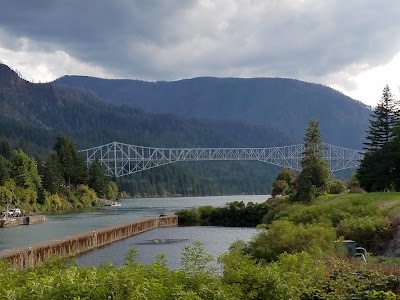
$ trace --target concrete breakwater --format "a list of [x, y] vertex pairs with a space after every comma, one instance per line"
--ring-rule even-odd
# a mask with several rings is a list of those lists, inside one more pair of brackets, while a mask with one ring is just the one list
[[34, 215], [18, 217], [9, 217], [8, 219], [4, 219], [4, 218], [0, 220], [0, 227], [9, 227], [23, 225], [27, 225], [38, 224], [46, 222], [46, 216], [41, 214], [37, 214], [39, 215]]
[[21, 248], [9, 250], [0, 251], [0, 259], [4, 259], [8, 261], [10, 267], [25, 269], [36, 266], [42, 263], [51, 256], [58, 255], [62, 257], [71, 256], [75, 256], [86, 252], [112, 243], [152, 229], [163, 227], [178, 226], [178, 217], [174, 214], [161, 217], [144, 219], [122, 225], [111, 227], [76, 235], [37, 244]]

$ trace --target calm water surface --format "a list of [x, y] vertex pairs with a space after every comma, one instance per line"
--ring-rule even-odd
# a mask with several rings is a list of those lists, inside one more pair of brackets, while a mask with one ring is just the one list
[[[163, 209], [168, 213], [173, 213], [180, 209], [197, 207], [206, 205], [221, 206], [228, 202], [236, 201], [253, 202], [257, 203], [265, 201], [268, 197], [267, 195], [239, 196], [186, 197], [174, 198], [149, 198], [121, 199], [121, 207], [99, 207], [67, 213], [47, 215], [47, 222], [43, 224], [5, 228], [0, 228], [0, 250], [7, 250], [81, 233], [87, 232], [110, 226], [127, 223], [142, 218], [158, 216]], [[227, 250], [230, 244], [237, 239], [249, 240], [254, 233], [255, 229], [243, 228], [201, 227], [179, 227], [175, 228], [165, 228], [153, 230], [94, 251], [80, 257], [78, 263], [85, 264], [97, 265], [104, 261], [110, 261], [120, 265], [126, 253], [132, 247], [137, 248], [139, 252], [139, 262], [146, 263], [153, 260], [155, 253], [163, 253], [167, 254], [170, 266], [175, 268], [180, 262], [180, 255], [184, 246], [189, 245], [194, 241], [199, 241], [204, 243], [206, 251], [213, 255], [218, 256]], [[154, 244], [147, 241], [156, 239], [168, 239], [179, 240], [172, 243], [164, 243]]]
[[218, 257], [227, 251], [230, 245], [237, 240], [249, 241], [257, 230], [253, 228], [204, 227], [198, 226], [196, 227], [183, 227], [159, 228], [121, 241], [102, 248], [96, 249], [79, 257], [78, 262], [79, 265], [85, 265], [98, 266], [105, 262], [111, 262], [118, 266], [122, 265], [126, 255], [131, 248], [135, 248], [138, 252], [137, 261], [141, 264], [147, 264], [154, 261], [155, 255], [161, 253], [166, 255], [168, 262], [168, 268], [177, 269], [181, 266], [181, 255], [185, 246], [193, 245], [195, 241], [202, 242], [206, 252], [214, 257], [215, 266]]

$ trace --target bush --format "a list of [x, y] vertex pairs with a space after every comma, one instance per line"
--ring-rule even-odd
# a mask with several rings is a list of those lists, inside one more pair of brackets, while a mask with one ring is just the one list
[[298, 225], [286, 220], [279, 220], [273, 222], [267, 231], [260, 233], [250, 244], [249, 253], [256, 258], [269, 262], [277, 260], [280, 254], [287, 252], [288, 253], [299, 253], [303, 251], [310, 253], [319, 253], [321, 249], [323, 252], [328, 251], [328, 252], [333, 251], [334, 242], [336, 238], [335, 230], [333, 228], [318, 224], [312, 225]]
[[390, 224], [388, 220], [384, 217], [380, 216], [366, 216], [362, 217], [352, 217], [341, 221], [338, 226], [336, 231], [338, 236], [342, 236], [347, 239], [351, 239], [357, 242], [361, 246], [365, 248], [371, 252], [375, 252], [379, 250], [379, 246], [388, 238], [390, 230]]
[[346, 190], [346, 188], [343, 182], [339, 180], [333, 180], [335, 181], [331, 182], [329, 189], [329, 193], [332, 194], [340, 194], [345, 192]]
[[194, 225], [200, 225], [200, 217], [198, 211], [199, 210], [192, 208], [194, 209], [185, 209], [177, 211], [176, 214], [178, 217], [178, 221], [179, 225], [185, 225], [189, 226]]

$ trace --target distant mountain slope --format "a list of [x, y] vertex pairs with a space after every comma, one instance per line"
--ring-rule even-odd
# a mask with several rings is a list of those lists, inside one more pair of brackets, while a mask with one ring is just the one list
[[[29, 142], [40, 144], [42, 139], [46, 144], [50, 137], [58, 133], [67, 134], [76, 140], [80, 147], [91, 147], [116, 140], [122, 142], [141, 145], [168, 147], [200, 147], [237, 147], [256, 146], [265, 147], [280, 144], [289, 144], [293, 141], [280, 131], [273, 128], [245, 124], [239, 121], [205, 121], [167, 115], [159, 115], [144, 112], [143, 110], [128, 106], [114, 105], [103, 101], [92, 92], [84, 91], [52, 84], [34, 84], [22, 79], [6, 65], [0, 64], [0, 121], [3, 125], [0, 129], [0, 136], [17, 139], [22, 138]], [[18, 129], [19, 134], [14, 133]]]
[[[287, 137], [282, 131], [258, 125], [245, 124], [241, 121], [200, 120], [192, 118], [179, 117], [168, 114], [159, 115], [145, 112], [141, 109], [125, 105], [115, 105], [102, 100], [92, 92], [55, 84], [34, 84], [22, 79], [6, 65], [0, 63], [0, 139], [6, 139], [14, 145], [18, 143], [30, 150], [29, 154], [37, 154], [43, 156], [49, 153], [55, 142], [56, 135], [63, 134], [71, 138], [77, 144], [78, 150], [115, 141], [146, 146], [167, 147], [264, 147], [293, 144], [293, 140]], [[157, 191], [167, 190], [171, 194], [179, 193], [185, 195], [208, 195], [250, 193], [268, 193], [279, 168], [259, 162], [233, 162], [224, 161], [218, 162], [180, 163], [164, 166], [145, 174], [136, 174], [123, 179], [124, 186], [134, 194], [139, 192], [143, 195], [159, 195]]]
[[335, 90], [325, 86], [290, 79], [272, 78], [254, 78], [250, 79], [228, 78], [198, 78], [169, 82], [147, 82], [136, 80], [110, 80], [80, 76], [64, 76], [55, 81], [57, 83], [91, 90], [101, 97], [115, 104], [127, 104], [140, 107], [147, 111], [157, 113], [169, 113], [189, 117], [207, 118], [229, 120], [241, 120], [246, 122], [278, 128], [294, 138], [298, 142], [302, 141], [306, 125], [311, 118], [319, 121], [324, 141], [341, 146], [356, 148], [362, 147], [370, 113], [369, 108], [360, 102], [352, 99]]

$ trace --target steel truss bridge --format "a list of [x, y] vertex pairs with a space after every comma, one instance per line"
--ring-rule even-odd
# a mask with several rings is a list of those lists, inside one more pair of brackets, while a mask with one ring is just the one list
[[[106, 171], [106, 175], [119, 177], [139, 172], [164, 165], [182, 161], [259, 161], [294, 170], [301, 171], [300, 161], [302, 156], [304, 146], [301, 144], [288, 146], [264, 148], [165, 148], [147, 147], [132, 145], [116, 142], [115, 142], [79, 151], [84, 157], [87, 165], [95, 161], [99, 161], [104, 166]], [[324, 147], [322, 154], [323, 158], [326, 159], [332, 172], [357, 167], [363, 156], [363, 151], [345, 148], [323, 143]]]

